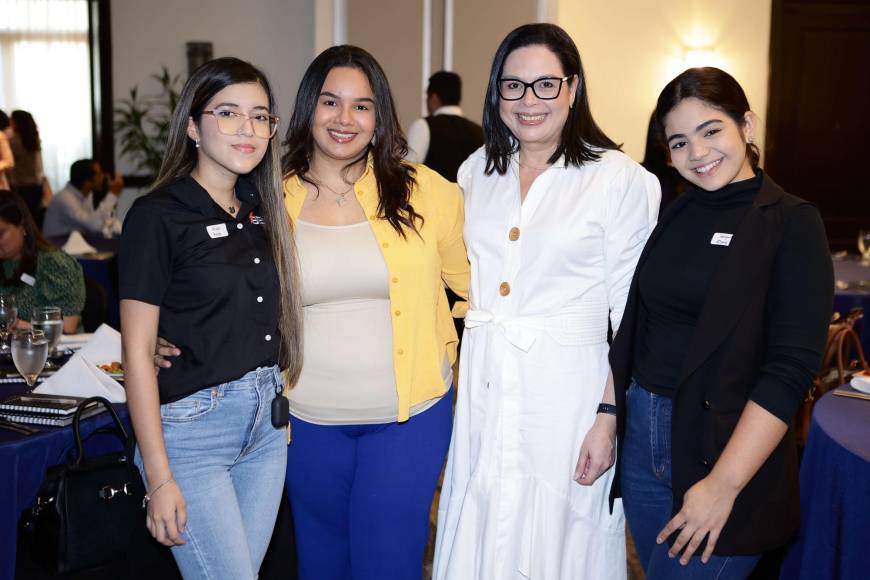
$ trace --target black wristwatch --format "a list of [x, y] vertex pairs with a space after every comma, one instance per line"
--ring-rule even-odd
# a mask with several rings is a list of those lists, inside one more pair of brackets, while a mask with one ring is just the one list
[[617, 409], [615, 405], [604, 403], [600, 403], [597, 409], [597, 413], [604, 413], [616, 416], [617, 412]]

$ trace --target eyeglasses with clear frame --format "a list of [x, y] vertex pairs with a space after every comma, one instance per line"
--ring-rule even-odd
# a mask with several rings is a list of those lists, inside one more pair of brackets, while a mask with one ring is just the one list
[[269, 139], [274, 136], [277, 130], [280, 117], [265, 113], [256, 113], [252, 115], [248, 115], [234, 111], [221, 109], [203, 111], [202, 114], [207, 114], [211, 115], [216, 119], [218, 131], [222, 134], [230, 136], [234, 136], [239, 135], [247, 121], [251, 122], [252, 131], [255, 136], [264, 139]]
[[528, 83], [518, 79], [508, 78], [499, 79], [497, 85], [499, 95], [503, 100], [510, 101], [514, 101], [521, 100], [525, 95], [528, 88], [532, 89], [534, 95], [541, 100], [554, 100], [560, 95], [562, 84], [574, 75], [569, 75], [561, 78], [557, 77], [543, 77]]

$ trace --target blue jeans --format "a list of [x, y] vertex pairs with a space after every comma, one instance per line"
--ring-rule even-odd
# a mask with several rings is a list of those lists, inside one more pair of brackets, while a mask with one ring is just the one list
[[291, 416], [293, 438], [287, 453], [287, 489], [293, 513], [301, 580], [419, 580], [422, 575], [423, 552], [428, 538], [430, 506], [449, 445], [452, 425], [452, 391], [448, 391], [437, 404], [402, 423], [332, 426], [316, 425]]
[[[271, 423], [271, 404], [275, 394], [275, 386], [282, 381], [277, 367], [262, 367], [248, 373], [237, 380], [203, 389], [180, 400], [160, 407], [164, 440], [173, 476], [186, 500], [187, 526], [182, 535], [187, 543], [172, 548], [173, 555], [184, 578], [242, 580], [256, 578], [270, 541], [280, 502], [286, 462], [286, 429], [274, 429]], [[135, 462], [145, 474], [138, 451]]]
[[657, 545], [654, 539], [672, 518], [671, 455], [671, 435], [672, 399], [649, 392], [633, 381], [626, 394], [627, 422], [623, 448], [621, 483], [624, 509], [641, 565], [645, 571], [647, 580], [701, 580], [705, 579], [736, 580], [747, 578], [759, 560], [761, 555], [721, 556], [713, 555], [706, 564], [701, 562], [699, 550], [685, 566], [680, 565], [679, 559], [668, 557], [668, 543]]

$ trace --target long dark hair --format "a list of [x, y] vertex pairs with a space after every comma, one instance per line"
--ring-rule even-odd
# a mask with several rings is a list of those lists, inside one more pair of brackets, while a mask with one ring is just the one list
[[[677, 76], [666, 85], [658, 97], [655, 113], [656, 127], [659, 138], [664, 144], [666, 140], [665, 129], [665, 117], [685, 98], [696, 98], [728, 115], [739, 127], [743, 127], [745, 122], [745, 114], [751, 110], [745, 93], [737, 81], [729, 73], [714, 67], [689, 68]], [[758, 169], [760, 156], [759, 148], [753, 143], [746, 143], [746, 154], [753, 169]]]
[[568, 34], [560, 26], [544, 23], [522, 25], [509, 33], [498, 47], [492, 65], [486, 93], [483, 114], [483, 125], [487, 160], [485, 172], [488, 175], [495, 171], [502, 176], [507, 170], [510, 156], [518, 151], [519, 144], [499, 115], [500, 99], [498, 89], [498, 81], [501, 77], [506, 59], [515, 50], [526, 46], [539, 45], [544, 46], [554, 53], [560, 62], [565, 76], [577, 75], [578, 85], [573, 103], [561, 133], [559, 145], [548, 161], [554, 164], [563, 154], [567, 165], [581, 166], [585, 162], [597, 161], [601, 155], [595, 149], [621, 149], [598, 126], [593, 119], [587, 95], [585, 77], [578, 49]]
[[[295, 246], [284, 204], [279, 171], [278, 149], [270, 138], [263, 160], [247, 176], [258, 190], [281, 287], [281, 304], [278, 324], [282, 340], [279, 357], [281, 366], [288, 369], [289, 385], [295, 384], [301, 370], [302, 348], [300, 285]], [[179, 178], [186, 176], [196, 167], [198, 156], [194, 142], [187, 136], [189, 118], [199, 124], [207, 104], [220, 90], [235, 84], [258, 83], [268, 95], [270, 112], [274, 114], [276, 107], [274, 97], [267, 78], [261, 71], [249, 63], [236, 58], [224, 57], [207, 62], [194, 71], [183, 88], [171, 121], [167, 146], [159, 174], [151, 189], [159, 189]]]
[[14, 131], [19, 137], [25, 150], [30, 153], [34, 153], [41, 150], [41, 141], [38, 129], [34, 119], [29, 112], [22, 110], [14, 110], [11, 114], [11, 119], [14, 126]]
[[34, 276], [36, 272], [38, 252], [57, 250], [43, 236], [23, 199], [16, 193], [6, 190], [0, 190], [0, 220], [14, 226], [23, 226], [25, 235], [18, 268], [9, 279], [4, 279], [3, 284], [9, 286], [20, 285], [24, 283], [20, 279], [22, 274], [26, 273]]
[[407, 152], [407, 143], [400, 127], [388, 81], [384, 72], [373, 56], [360, 47], [348, 45], [330, 47], [318, 55], [306, 70], [299, 87], [284, 144], [288, 148], [282, 159], [282, 168], [285, 178], [296, 176], [317, 187], [315, 183], [306, 177], [314, 150], [312, 124], [317, 103], [326, 77], [334, 67], [356, 68], [366, 76], [375, 99], [376, 124], [373, 142], [365, 149], [359, 158], [350, 162], [347, 168], [364, 159], [371, 153], [379, 197], [378, 213], [380, 218], [387, 220], [402, 237], [406, 237], [405, 228], [417, 232], [417, 220], [422, 224], [423, 219], [410, 204], [410, 196], [415, 183], [415, 169], [402, 161]]

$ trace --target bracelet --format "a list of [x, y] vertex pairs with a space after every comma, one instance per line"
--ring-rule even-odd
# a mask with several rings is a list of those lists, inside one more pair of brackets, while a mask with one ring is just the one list
[[161, 488], [175, 480], [171, 477], [158, 485], [152, 490], [144, 495], [142, 505], [142, 509], [145, 509], [152, 498]]
[[615, 416], [617, 415], [617, 408], [615, 405], [604, 403], [598, 405], [596, 413], [597, 414], [603, 413], [608, 414]]

